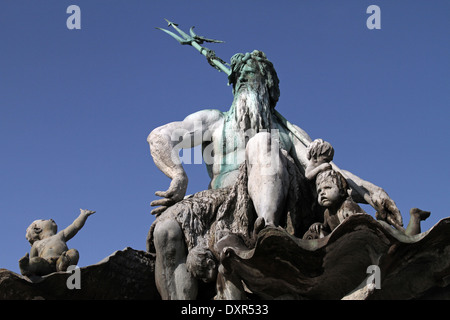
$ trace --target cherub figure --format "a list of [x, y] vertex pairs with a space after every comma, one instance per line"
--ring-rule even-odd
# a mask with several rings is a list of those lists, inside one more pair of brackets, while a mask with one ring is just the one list
[[318, 173], [328, 170], [332, 168], [330, 163], [333, 159], [334, 155], [334, 150], [331, 144], [321, 139], [315, 139], [308, 147], [306, 156], [309, 161], [308, 165], [305, 169], [305, 175], [308, 180], [312, 180], [316, 177]]
[[322, 238], [330, 233], [341, 223], [350, 216], [359, 213], [367, 213], [350, 197], [350, 189], [346, 180], [342, 175], [342, 174], [334, 170], [327, 170], [319, 173], [316, 178], [316, 187], [318, 195], [318, 203], [326, 208], [324, 212], [324, 223], [314, 223], [302, 238], [307, 239]]
[[196, 278], [201, 280], [206, 283], [210, 282], [215, 280], [217, 275], [218, 264], [213, 254], [208, 248], [198, 245], [190, 250], [187, 256], [186, 263], [187, 270], [193, 274]]
[[79, 230], [83, 227], [88, 217], [96, 212], [93, 211], [80, 209], [80, 215], [72, 224], [62, 231], [57, 232], [57, 225], [53, 219], [45, 220], [36, 220], [26, 229], [26, 238], [32, 246], [29, 255], [28, 253], [19, 260], [19, 265], [22, 275], [29, 276], [35, 275], [40, 276], [59, 271], [66, 271], [70, 265], [77, 265], [79, 258], [79, 252], [75, 249], [68, 249], [66, 242], [75, 236]]
[[[314, 223], [304, 235], [302, 239], [311, 239], [322, 238], [327, 235], [346, 219], [352, 215], [357, 214], [367, 214], [350, 196], [351, 192], [346, 179], [338, 172], [334, 170], [326, 170], [318, 173], [316, 180], [316, 186], [318, 197], [318, 203], [327, 208], [324, 212], [324, 223]], [[420, 223], [425, 220], [430, 216], [430, 212], [421, 210], [413, 207], [410, 211], [410, 220], [406, 230], [402, 231], [407, 235], [412, 236], [421, 233]]]

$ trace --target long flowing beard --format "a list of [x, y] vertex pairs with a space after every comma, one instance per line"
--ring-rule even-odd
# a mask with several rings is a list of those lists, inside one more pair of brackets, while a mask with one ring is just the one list
[[245, 86], [240, 89], [234, 103], [234, 118], [236, 129], [242, 132], [254, 131], [255, 134], [261, 131], [266, 131], [271, 129], [271, 109], [269, 103], [269, 95], [265, 87], [266, 86], [259, 86], [256, 90], [250, 87]]

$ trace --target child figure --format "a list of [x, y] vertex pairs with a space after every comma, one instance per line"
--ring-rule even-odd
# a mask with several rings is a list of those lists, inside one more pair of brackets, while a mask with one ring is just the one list
[[[350, 189], [346, 180], [340, 173], [334, 170], [327, 170], [319, 173], [316, 178], [316, 187], [318, 195], [318, 203], [326, 208], [324, 212], [324, 223], [314, 223], [304, 235], [302, 239], [313, 239], [322, 238], [327, 235], [346, 219], [352, 215], [359, 214], [367, 214], [350, 196]], [[404, 234], [411, 236], [421, 233], [420, 223], [425, 220], [430, 216], [430, 212], [421, 210], [413, 207], [410, 211], [410, 220]]]
[[303, 239], [315, 239], [324, 237], [330, 233], [341, 223], [350, 216], [359, 213], [367, 213], [350, 197], [350, 189], [346, 180], [340, 173], [334, 170], [327, 170], [319, 173], [316, 178], [316, 187], [318, 195], [318, 203], [326, 208], [324, 212], [324, 223], [314, 223], [305, 234]]
[[189, 250], [189, 252], [186, 261], [186, 266], [188, 271], [196, 278], [201, 280], [206, 283], [211, 282], [216, 280], [217, 274], [217, 265], [216, 260], [212, 252], [207, 248], [199, 245]]
[[29, 254], [27, 253], [24, 257], [19, 260], [19, 265], [22, 275], [29, 276], [35, 275], [42, 276], [57, 271], [66, 271], [70, 265], [77, 265], [79, 258], [79, 252], [75, 249], [68, 249], [66, 242], [75, 236], [79, 230], [83, 227], [87, 218], [95, 212], [87, 210], [80, 209], [80, 215], [72, 224], [62, 231], [57, 232], [57, 226], [53, 219], [45, 220], [35, 220], [27, 229], [26, 234], [26, 238], [32, 246]]
[[305, 170], [305, 175], [308, 180], [313, 180], [319, 172], [331, 169], [331, 164], [329, 163], [333, 160], [334, 154], [334, 150], [330, 143], [326, 142], [321, 139], [315, 139], [309, 146], [307, 150], [307, 158], [309, 162]]

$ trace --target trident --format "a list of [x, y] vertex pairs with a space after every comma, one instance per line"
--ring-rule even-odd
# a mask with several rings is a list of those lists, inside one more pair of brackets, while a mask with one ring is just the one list
[[[172, 32], [165, 29], [159, 28], [155, 28], [168, 34], [177, 40], [180, 44], [185, 45], [190, 45], [193, 47], [206, 57], [210, 65], [217, 69], [217, 70], [225, 72], [229, 76], [232, 71], [225, 65], [230, 65], [215, 55], [215, 52], [212, 50], [201, 46], [204, 42], [213, 43], [223, 43], [224, 41], [217, 40], [213, 39], [208, 39], [204, 37], [196, 35], [193, 31], [194, 27], [190, 27], [190, 35], [187, 34], [180, 29], [177, 24], [165, 19], [168, 23], [168, 27], [172, 26], [181, 36], [181, 37]], [[302, 134], [286, 119], [276, 110], [274, 109], [274, 113], [285, 127], [306, 147], [308, 147], [311, 141], [310, 141], [309, 137], [306, 137]]]

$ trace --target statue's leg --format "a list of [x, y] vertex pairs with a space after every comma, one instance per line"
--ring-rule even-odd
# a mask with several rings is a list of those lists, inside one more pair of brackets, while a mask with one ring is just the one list
[[39, 257], [34, 257], [29, 259], [29, 264], [28, 268], [29, 274], [34, 275], [38, 275], [40, 276], [49, 274], [56, 271], [54, 267], [50, 262], [43, 258]]
[[267, 132], [261, 132], [249, 140], [246, 150], [246, 158], [248, 165], [248, 191], [253, 203], [258, 216], [264, 218], [266, 225], [271, 225], [278, 226], [287, 196], [289, 188], [289, 177], [287, 169], [286, 159], [281, 156], [281, 151], [279, 147], [279, 143], [276, 137]]
[[188, 271], [186, 267], [186, 261], [187, 253], [182, 230], [178, 223], [173, 220], [165, 220], [157, 223], [153, 234], [154, 240], [154, 244], [156, 251], [155, 274], [155, 279], [158, 290], [163, 300], [192, 300], [196, 299], [197, 293], [197, 281]]
[[59, 271], [66, 271], [69, 266], [72, 265], [77, 265], [77, 264], [79, 260], [79, 252], [75, 249], [70, 249], [62, 254], [58, 259], [56, 263], [56, 270]]
[[417, 208], [412, 208], [410, 211], [410, 220], [405, 232], [408, 235], [416, 235], [420, 233], [421, 233], [421, 225], [420, 227], [421, 221], [425, 220], [429, 217], [431, 212], [427, 211], [424, 211]]

